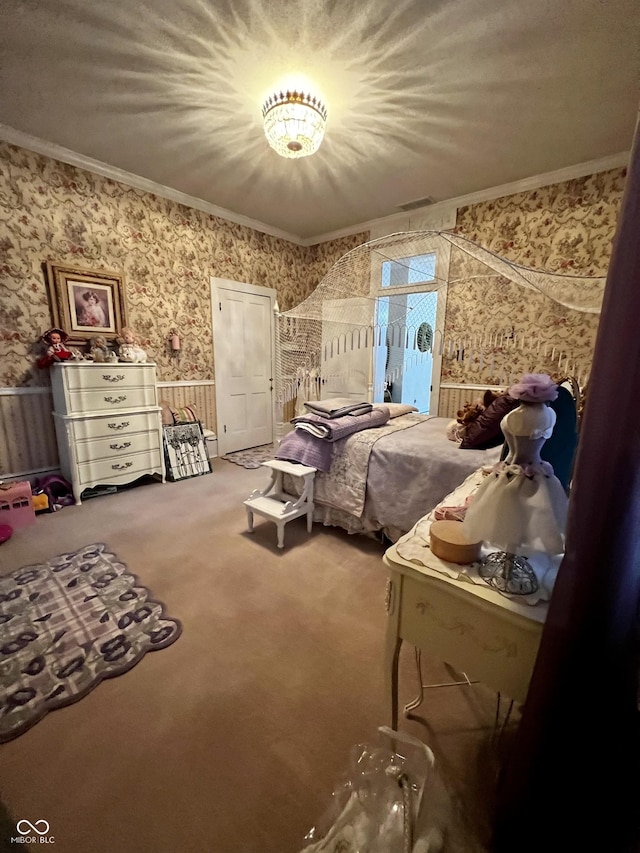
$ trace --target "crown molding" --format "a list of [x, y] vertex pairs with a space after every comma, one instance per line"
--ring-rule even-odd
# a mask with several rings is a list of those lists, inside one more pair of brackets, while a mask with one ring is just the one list
[[61, 146], [24, 133], [0, 122], [0, 139], [20, 147], [85, 170], [98, 174], [129, 186], [204, 212], [262, 233], [299, 245], [304, 245], [299, 237], [266, 224], [241, 215], [142, 177], [86, 156]]
[[527, 191], [628, 165], [630, 151], [621, 152], [602, 158], [589, 161], [443, 201], [407, 212], [403, 211], [331, 232], [304, 238], [241, 215], [134, 174], [17, 130], [0, 122], [0, 139], [31, 151], [114, 180], [136, 189], [151, 193], [226, 220], [303, 247], [308, 247], [355, 234], [388, 226], [389, 231], [410, 229], [412, 219], [444, 215], [453, 209]]
[[585, 162], [495, 187], [489, 188], [451, 199], [440, 201], [430, 205], [368, 221], [336, 231], [316, 236], [302, 241], [302, 245], [309, 246], [366, 231], [375, 230], [382, 226], [389, 225], [391, 234], [394, 225], [400, 226], [412, 218], [428, 216], [432, 214], [439, 216], [446, 213], [452, 208], [458, 208], [551, 185], [620, 167], [627, 166], [629, 162], [630, 152], [624, 151], [602, 158]]

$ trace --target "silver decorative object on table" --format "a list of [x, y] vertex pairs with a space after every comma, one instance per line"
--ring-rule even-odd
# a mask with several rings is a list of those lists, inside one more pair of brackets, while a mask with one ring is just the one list
[[478, 569], [478, 575], [492, 587], [503, 593], [519, 595], [528, 595], [537, 591], [539, 586], [535, 573], [529, 562], [525, 557], [502, 551], [498, 551], [487, 555], [482, 561]]

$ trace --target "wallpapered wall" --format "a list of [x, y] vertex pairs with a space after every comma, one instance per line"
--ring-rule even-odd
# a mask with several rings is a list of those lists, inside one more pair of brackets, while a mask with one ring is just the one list
[[[555, 272], [606, 276], [627, 171], [621, 168], [458, 209], [456, 230], [484, 247], [521, 264]], [[442, 381], [501, 385], [506, 374], [517, 374], [529, 370], [559, 374], [558, 353], [569, 354], [583, 380], [588, 376], [598, 324], [598, 315], [586, 314], [565, 308], [545, 297], [511, 283], [495, 280], [450, 287], [445, 322], [447, 338], [461, 341], [490, 330], [512, 331], [515, 341], [503, 352], [494, 347], [481, 353], [471, 345], [466, 348], [465, 358], [443, 357]]]
[[[366, 232], [310, 247], [301, 247], [8, 144], [0, 142], [0, 386], [46, 385], [48, 375], [34, 367], [39, 335], [50, 325], [48, 297], [41, 263], [48, 260], [124, 274], [129, 322], [136, 327], [151, 358], [157, 363], [159, 381], [214, 379], [209, 280], [210, 275], [276, 288], [281, 311], [293, 307], [308, 296], [332, 264], [348, 250], [369, 239]], [[596, 274], [606, 274], [625, 178], [625, 169], [618, 169], [458, 209], [456, 230], [485, 247], [532, 267]], [[450, 287], [446, 319], [446, 336], [456, 340], [476, 330], [513, 328], [519, 341], [541, 339], [559, 351], [569, 350], [588, 374], [598, 317], [568, 310], [542, 297], [525, 296], [514, 284], [503, 288]], [[501, 382], [500, 370], [489, 372], [489, 359], [469, 359], [469, 349], [464, 360], [444, 357], [442, 381], [493, 384]], [[531, 364], [529, 355], [509, 350], [502, 359], [516, 373], [526, 369], [554, 370], [553, 362]], [[178, 359], [170, 356], [166, 338], [173, 327], [180, 332], [183, 348]]]
[[[275, 288], [281, 310], [289, 309], [308, 296], [331, 265], [350, 249], [368, 239], [368, 234], [357, 234], [308, 248], [299, 246], [34, 153], [0, 141], [0, 386], [13, 387], [48, 384], [48, 374], [33, 366], [40, 349], [39, 337], [51, 324], [47, 291], [42, 265], [46, 260], [93, 269], [105, 269], [124, 275], [129, 323], [136, 328], [151, 359], [157, 363], [159, 381], [214, 379], [210, 298], [210, 275]], [[168, 353], [167, 336], [174, 327], [181, 334], [182, 350], [177, 360]]]

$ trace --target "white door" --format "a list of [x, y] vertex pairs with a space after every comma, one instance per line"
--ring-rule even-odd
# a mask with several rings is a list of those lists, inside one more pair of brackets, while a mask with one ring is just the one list
[[211, 282], [218, 438], [219, 453], [222, 454], [270, 443], [273, 439], [273, 310], [275, 302], [275, 290], [216, 278], [212, 278]]

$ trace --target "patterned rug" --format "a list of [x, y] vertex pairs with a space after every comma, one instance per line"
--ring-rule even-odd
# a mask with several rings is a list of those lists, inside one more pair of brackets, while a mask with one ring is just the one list
[[106, 678], [120, 675], [133, 667], [147, 652], [167, 647], [179, 637], [182, 629], [180, 622], [165, 617], [163, 608], [104, 544], [98, 543], [53, 558], [46, 563], [27, 566], [0, 578], [0, 743], [6, 742], [23, 733], [50, 711], [79, 700]]
[[232, 462], [248, 469], [259, 468], [262, 462], [269, 460], [274, 458], [275, 450], [275, 446], [272, 442], [271, 444], [264, 445], [223, 455], [221, 458], [227, 461]]

